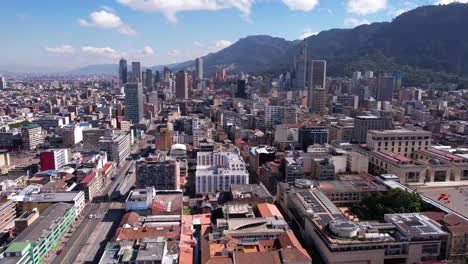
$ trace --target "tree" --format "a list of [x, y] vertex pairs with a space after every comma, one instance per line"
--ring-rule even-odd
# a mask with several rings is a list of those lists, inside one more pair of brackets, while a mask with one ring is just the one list
[[362, 219], [382, 219], [385, 214], [406, 213], [420, 212], [424, 209], [425, 203], [417, 193], [411, 193], [405, 190], [399, 188], [395, 188], [385, 192], [378, 192], [365, 195], [360, 203], [354, 206], [353, 209]]

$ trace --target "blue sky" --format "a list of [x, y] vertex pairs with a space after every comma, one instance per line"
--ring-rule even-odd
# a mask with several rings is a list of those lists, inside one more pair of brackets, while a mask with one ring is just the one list
[[[352, 27], [364, 23], [389, 21], [400, 13], [418, 6], [436, 3], [440, 0], [196, 0], [83, 0], [75, 1], [53, 0], [17, 0], [13, 1], [3, 1], [0, 22], [3, 39], [0, 43], [0, 47], [3, 52], [0, 62], [0, 68], [31, 69], [38, 67], [51, 70], [66, 70], [91, 64], [114, 63], [123, 55], [128, 61], [137, 60], [148, 66], [179, 62], [219, 50], [248, 35], [265, 34], [293, 40], [327, 29]], [[441, 0], [443, 4], [451, 0]]]

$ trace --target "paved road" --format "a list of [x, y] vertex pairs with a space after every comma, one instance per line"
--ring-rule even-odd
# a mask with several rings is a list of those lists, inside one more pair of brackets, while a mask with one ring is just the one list
[[[84, 219], [77, 223], [76, 229], [66, 242], [62, 249], [62, 253], [54, 258], [51, 263], [56, 264], [83, 263], [94, 263], [98, 260], [100, 255], [110, 237], [109, 236], [118, 224], [124, 212], [123, 207], [123, 201], [113, 202], [104, 201], [106, 202], [93, 203], [89, 204], [84, 210]], [[102, 195], [111, 194], [124, 178], [131, 165], [135, 162], [126, 159], [123, 164], [118, 169], [119, 176], [115, 181], [111, 181], [106, 188], [102, 191]], [[131, 152], [136, 153], [141, 149], [149, 146], [148, 141], [152, 136], [148, 136], [141, 140], [134, 145]], [[87, 217], [94, 214], [96, 217], [91, 219]]]

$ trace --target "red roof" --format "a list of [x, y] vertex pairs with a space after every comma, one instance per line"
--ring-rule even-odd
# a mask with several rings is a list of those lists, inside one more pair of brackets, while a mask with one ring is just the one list
[[106, 164], [103, 166], [103, 170], [106, 171], [113, 165], [109, 164]]
[[87, 184], [92, 181], [92, 180], [95, 176], [95, 174], [91, 174], [87, 175], [80, 183], [83, 184]]
[[277, 216], [283, 218], [283, 216], [276, 206], [272, 204], [265, 203], [261, 203], [257, 205], [260, 215], [263, 217], [273, 216]]

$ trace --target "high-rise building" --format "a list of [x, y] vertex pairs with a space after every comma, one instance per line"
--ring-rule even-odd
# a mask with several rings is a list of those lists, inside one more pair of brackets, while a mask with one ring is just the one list
[[308, 40], [304, 39], [302, 47], [300, 51], [293, 59], [293, 81], [291, 89], [296, 91], [300, 90], [304, 90], [306, 89], [307, 75], [307, 62], [308, 64], [307, 58]]
[[142, 81], [141, 64], [140, 62], [132, 62], [132, 82], [137, 83], [141, 83]]
[[24, 126], [22, 129], [22, 135], [23, 145], [26, 150], [34, 150], [39, 145], [44, 143], [44, 138], [42, 134], [42, 129], [39, 125], [35, 124], [29, 124], [31, 125]]
[[65, 166], [68, 162], [70, 157], [70, 153], [68, 149], [52, 149], [54, 150], [45, 151], [40, 153], [40, 166], [42, 171], [51, 170], [57, 170]]
[[299, 128], [298, 135], [299, 142], [300, 146], [303, 151], [307, 151], [307, 150], [309, 146], [317, 144], [322, 145], [326, 143], [328, 143], [328, 129], [325, 127], [307, 126], [303, 126]]
[[327, 94], [325, 86], [326, 76], [326, 60], [312, 60], [310, 68], [309, 93], [309, 106], [312, 112], [321, 114], [325, 114], [326, 112]]
[[237, 85], [237, 90], [236, 97], [241, 98], [247, 99], [246, 88], [246, 81], [244, 80], [238, 80]]
[[195, 79], [198, 81], [203, 79], [203, 62], [202, 58], [196, 58], [195, 63], [196, 64]]
[[396, 81], [394, 77], [384, 76], [381, 74], [378, 79], [377, 83], [377, 87], [376, 96], [377, 101], [387, 101], [391, 102], [393, 97], [393, 92], [395, 87]]
[[157, 83], [161, 80], [160, 72], [159, 71], [155, 71], [154, 80], [154, 87], [157, 87]]
[[375, 116], [372, 115], [368, 116], [356, 116], [354, 123], [353, 140], [357, 143], [365, 143], [367, 138], [367, 132], [370, 130], [383, 130], [391, 128], [391, 119], [389, 120], [386, 118], [379, 116]]
[[152, 91], [154, 86], [153, 74], [151, 69], [147, 69], [146, 71], [145, 78], [145, 82], [146, 88], [150, 91]]
[[360, 81], [362, 77], [361, 74], [361, 72], [353, 72], [352, 81], [352, 91], [355, 92], [357, 91], [359, 84]]
[[122, 84], [126, 84], [128, 80], [127, 79], [127, 61], [123, 58], [122, 57], [119, 63], [119, 79], [121, 83]]
[[0, 79], [0, 89], [6, 89], [7, 87], [7, 83], [5, 77], [1, 76]]
[[326, 76], [326, 61], [324, 60], [313, 60], [311, 61], [310, 70], [310, 74], [309, 79], [310, 77], [309, 84], [309, 89], [320, 88], [325, 88]]
[[176, 73], [176, 98], [183, 99], [188, 99], [188, 78], [187, 73], [183, 71], [180, 71]]
[[223, 81], [225, 81], [227, 78], [227, 73], [226, 68], [223, 68], [222, 71], [222, 76], [221, 76]]
[[365, 71], [364, 78], [367, 79], [372, 79], [373, 77], [373, 72], [371, 71]]
[[143, 89], [141, 83], [130, 83], [125, 85], [125, 117], [129, 120], [131, 120], [134, 125], [139, 123], [143, 118], [144, 113], [143, 108]]

